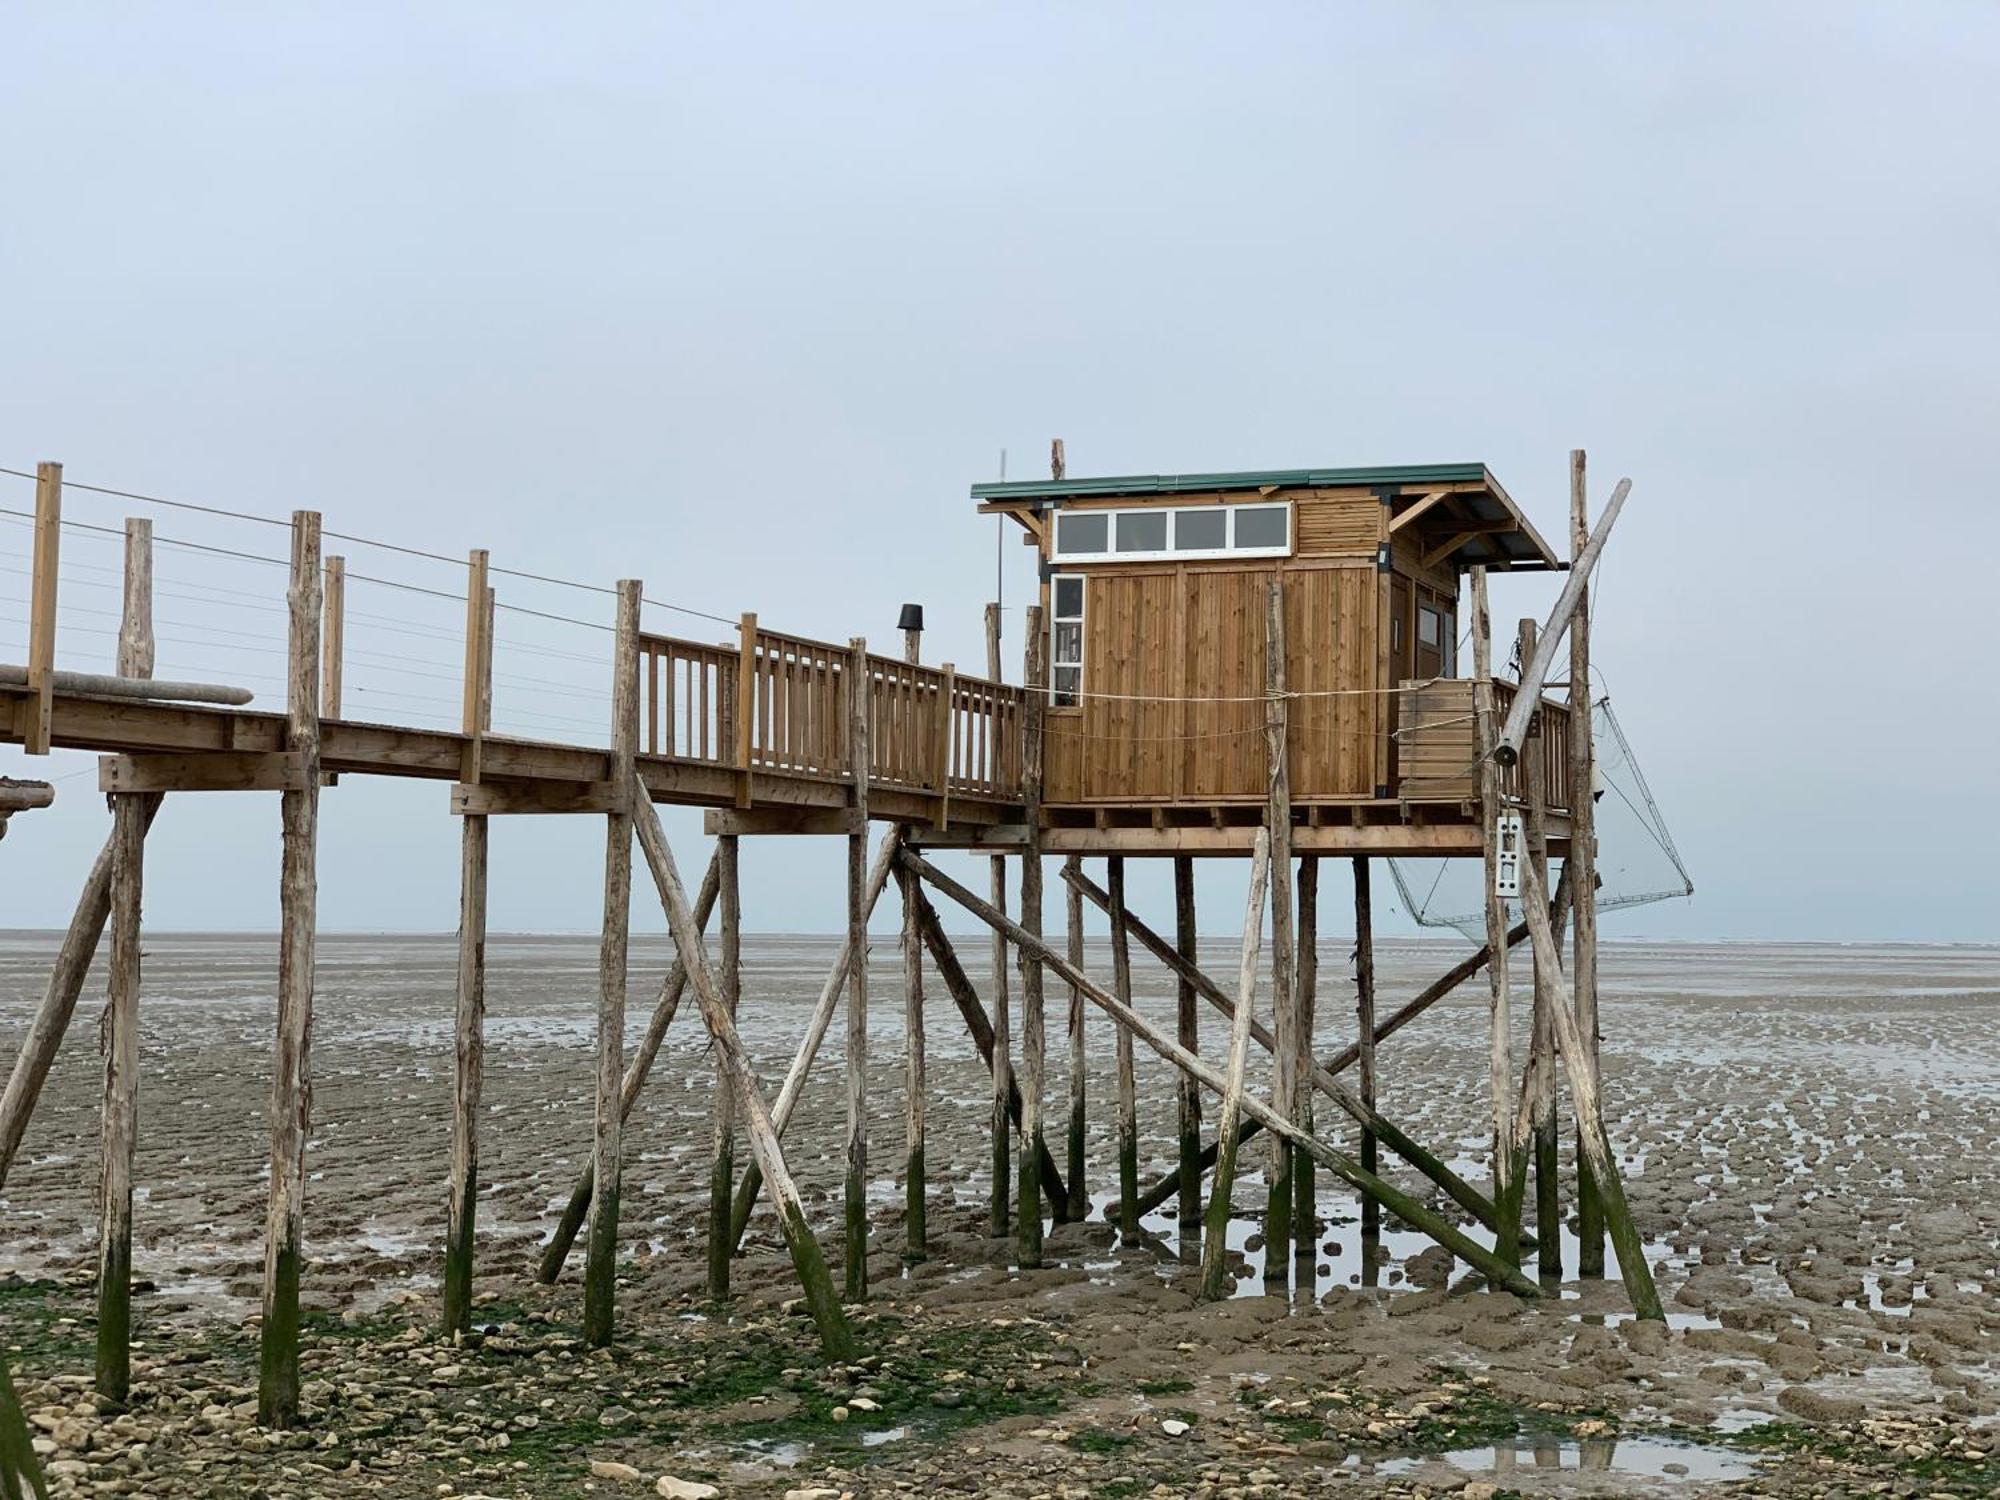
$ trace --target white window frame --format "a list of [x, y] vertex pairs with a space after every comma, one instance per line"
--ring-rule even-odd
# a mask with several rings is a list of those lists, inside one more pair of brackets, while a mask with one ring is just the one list
[[[1057, 709], [1074, 709], [1082, 707], [1088, 636], [1089, 590], [1086, 575], [1074, 573], [1055, 573], [1050, 575], [1050, 605], [1048, 622], [1049, 678], [1047, 689], [1048, 706]], [[1073, 662], [1059, 661], [1057, 654], [1057, 629], [1059, 624], [1076, 623], [1078, 642], [1077, 659]], [[1078, 586], [1080, 605], [1076, 616], [1057, 616], [1056, 605], [1060, 582], [1073, 579]], [[1056, 670], [1073, 666], [1077, 675], [1076, 702], [1068, 703], [1057, 702]]]
[[[1145, 506], [1056, 512], [1051, 561], [1060, 566], [1091, 563], [1230, 560], [1245, 558], [1288, 557], [1294, 552], [1295, 516], [1291, 501], [1256, 501], [1215, 505]], [[1162, 550], [1115, 551], [1119, 516], [1133, 513], [1166, 514], [1169, 518], [1168, 547]], [[1172, 545], [1178, 530], [1178, 515], [1188, 512], [1206, 512], [1219, 509], [1227, 516], [1228, 543], [1224, 547], [1175, 550]], [[1257, 510], [1279, 510], [1285, 514], [1286, 530], [1284, 544], [1247, 547], [1235, 545], [1237, 523], [1240, 513]], [[1059, 550], [1064, 514], [1105, 516], [1109, 550], [1089, 552], [1067, 552]]]

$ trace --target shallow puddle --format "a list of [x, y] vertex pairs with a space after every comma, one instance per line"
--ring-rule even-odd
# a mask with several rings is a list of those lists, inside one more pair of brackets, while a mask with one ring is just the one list
[[1744, 1480], [1756, 1472], [1756, 1463], [1727, 1448], [1656, 1437], [1605, 1437], [1581, 1439], [1524, 1434], [1505, 1444], [1461, 1449], [1430, 1456], [1349, 1460], [1362, 1473], [1386, 1477], [1407, 1473], [1429, 1463], [1444, 1462], [1464, 1472], [1485, 1475], [1502, 1475], [1531, 1470], [1567, 1470], [1639, 1476], [1671, 1482]]

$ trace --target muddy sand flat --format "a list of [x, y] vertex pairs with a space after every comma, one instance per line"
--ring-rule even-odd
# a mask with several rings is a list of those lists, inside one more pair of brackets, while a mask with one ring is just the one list
[[[307, 1428], [274, 1437], [252, 1427], [276, 950], [266, 937], [148, 936], [144, 981], [134, 1407], [99, 1413], [90, 1399], [99, 1086], [96, 976], [5, 1191], [0, 1327], [59, 1493], [152, 1495], [638, 1495], [666, 1476], [730, 1494], [1269, 1495], [1352, 1493], [1974, 1494], [2000, 1491], [2000, 948], [1607, 944], [1604, 971], [1608, 1122], [1670, 1314], [1666, 1328], [1631, 1322], [1619, 1282], [1566, 1283], [1535, 1304], [1479, 1291], [1440, 1253], [1392, 1225], [1378, 1257], [1363, 1256], [1355, 1201], [1324, 1183], [1315, 1267], [1265, 1288], [1258, 1173], [1238, 1182], [1238, 1298], [1198, 1305], [1172, 1202], [1128, 1246], [1103, 1222], [1052, 1227], [1043, 1269], [1022, 1274], [985, 1230], [987, 1076], [933, 975], [930, 1017], [930, 1259], [901, 1263], [901, 974], [893, 937], [874, 944], [870, 1065], [875, 1296], [860, 1315], [868, 1357], [857, 1367], [823, 1366], [768, 1213], [755, 1218], [727, 1309], [701, 1295], [713, 1076], [691, 1005], [678, 1019], [626, 1136], [620, 1341], [594, 1354], [577, 1342], [579, 1255], [558, 1287], [537, 1287], [531, 1268], [589, 1148], [595, 939], [496, 938], [489, 959], [478, 1338], [456, 1349], [431, 1338], [442, 1232], [451, 1066], [452, 938], [321, 938], [307, 1221]], [[1383, 1111], [1483, 1182], [1485, 987], [1478, 981], [1380, 1049]], [[834, 950], [829, 938], [747, 939], [743, 1034], [762, 1079], [783, 1073]], [[786, 1147], [835, 1258], [844, 1108], [837, 1026]], [[9, 1058], [45, 981], [54, 934], [0, 934], [0, 1046]], [[1099, 1204], [1113, 1187], [1111, 1029], [1090, 1015], [1090, 1189]], [[1173, 1076], [1140, 1048], [1141, 1175], [1167, 1171], [1174, 1147]], [[1384, 1011], [1463, 951], [1446, 943], [1380, 944]], [[1321, 954], [1320, 1052], [1351, 1036], [1352, 985], [1344, 947]], [[1065, 990], [1050, 986], [1050, 1131], [1059, 1157], [1066, 1104]], [[634, 943], [631, 1032], [638, 1032], [668, 958], [660, 942]], [[1142, 961], [1134, 975], [1143, 1009], [1170, 1018], [1171, 983]], [[959, 950], [982, 985], [988, 943], [968, 936]], [[1221, 1055], [1226, 1031], [1204, 1019], [1204, 1051]]]

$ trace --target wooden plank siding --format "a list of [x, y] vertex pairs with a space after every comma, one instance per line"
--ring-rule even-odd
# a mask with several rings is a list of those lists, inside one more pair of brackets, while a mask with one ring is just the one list
[[[1457, 679], [1424, 683], [1399, 696], [1398, 737], [1402, 774], [1401, 791], [1412, 800], [1470, 800], [1478, 794], [1478, 755], [1471, 680]], [[1538, 756], [1549, 807], [1566, 811], [1571, 805], [1572, 783], [1569, 759], [1570, 714], [1567, 703], [1544, 697], [1519, 764], [1502, 770], [1501, 791], [1511, 798], [1524, 794], [1521, 773]], [[1494, 685], [1496, 710], [1503, 715], [1515, 698], [1516, 686], [1498, 679]]]

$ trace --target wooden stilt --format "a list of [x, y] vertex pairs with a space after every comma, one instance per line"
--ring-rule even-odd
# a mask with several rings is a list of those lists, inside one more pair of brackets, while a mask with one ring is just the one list
[[[1179, 1199], [1178, 1219], [1184, 1238], [1201, 1223], [1201, 1181], [1204, 1171], [1201, 1142], [1201, 1098], [1198, 1084], [1187, 1074], [1179, 1074], [1176, 1087], [1179, 1153], [1177, 1179]], [[1198, 936], [1194, 860], [1179, 854], [1173, 861], [1176, 907], [1176, 951], [1191, 966], [1198, 961]], [[1177, 977], [1176, 1004], [1177, 1042], [1190, 1053], [1199, 1055], [1198, 998], [1193, 982], [1183, 974]]]
[[[461, 904], [455, 1006], [452, 1154], [441, 1296], [443, 1336], [455, 1339], [469, 1333], [475, 1256], [479, 1152], [477, 1122], [483, 1082], [483, 1032], [489, 826], [486, 814], [464, 814], [461, 829]], [[481, 778], [482, 740], [491, 723], [493, 597], [488, 582], [489, 553], [477, 548], [469, 556], [462, 717], [466, 742], [461, 754], [460, 781], [477, 785]], [[328, 640], [327, 662], [334, 661], [334, 642]]]
[[600, 992], [597, 1018], [593, 1153], [594, 1190], [590, 1210], [584, 1283], [583, 1334], [586, 1344], [598, 1348], [611, 1342], [614, 1321], [623, 1121], [621, 1091], [627, 982], [634, 817], [623, 790], [633, 785], [638, 739], [638, 643], [642, 587], [636, 579], [618, 582], [612, 726], [613, 785], [621, 791], [606, 819], [607, 839], [599, 964]]
[[845, 1193], [845, 1295], [849, 1301], [864, 1301], [868, 1292], [867, 1134], [866, 1111], [867, 1021], [867, 905], [865, 895], [868, 793], [872, 761], [869, 693], [871, 672], [864, 639], [851, 640], [848, 664], [849, 756], [855, 829], [849, 836], [847, 865], [848, 949], [846, 1052], [847, 1118]]
[[[728, 1070], [717, 1055], [714, 1066], [716, 1091], [714, 1102], [707, 1256], [707, 1294], [719, 1302], [730, 1296], [730, 1268], [734, 1245], [730, 1234], [734, 1184], [735, 1089]], [[720, 909], [719, 982], [721, 1003], [733, 1020], [739, 1013], [741, 989], [740, 876], [739, 869], [740, 847], [738, 835], [718, 835], [715, 854]]]
[[[1297, 954], [1294, 977], [1297, 1023], [1295, 1042], [1299, 1057], [1301, 1076], [1309, 1076], [1316, 1067], [1313, 1050], [1316, 1024], [1318, 886], [1319, 856], [1312, 854], [1301, 855], [1298, 866]], [[1293, 1166], [1294, 1184], [1293, 1228], [1295, 1260], [1312, 1260], [1317, 1240], [1315, 1165], [1309, 1155], [1294, 1152]], [[1299, 1092], [1298, 1123], [1309, 1135], [1315, 1131], [1314, 1089], [1302, 1087]]]
[[[1536, 975], [1531, 1045], [1551, 1061], [1536, 1072], [1532, 1140], [1535, 1175], [1538, 1273], [1545, 1281], [1562, 1279], [1560, 1227], [1561, 1215], [1554, 1065], [1555, 1034], [1547, 1011], [1550, 988], [1540, 971], [1545, 959], [1538, 947], [1535, 952]], [[1547, 890], [1546, 789], [1539, 742], [1543, 721], [1539, 714], [1529, 721], [1530, 746], [1520, 769], [1525, 795], [1526, 846], [1522, 865], [1533, 864]], [[1524, 665], [1534, 657], [1537, 645], [1537, 622], [1524, 618], [1519, 624], [1519, 656]]]
[[[1369, 860], [1365, 857], [1353, 858], [1355, 909], [1355, 948], [1358, 1026], [1359, 1090], [1362, 1102], [1371, 1112], [1375, 1108], [1376, 1082], [1374, 1037], [1375, 1027], [1375, 980], [1372, 935], [1372, 901]], [[1360, 1161], [1365, 1172], [1377, 1172], [1378, 1133], [1364, 1123], [1360, 1137]], [[1380, 1234], [1380, 1206], [1363, 1199], [1361, 1233], [1365, 1241]]]
[[[1570, 625], [1570, 730], [1571, 839], [1564, 872], [1573, 893], [1572, 981], [1577, 1025], [1593, 1080], [1600, 1080], [1597, 945], [1594, 727], [1590, 686], [1590, 602], [1587, 582]], [[1578, 1170], [1579, 1276], [1602, 1277], [1605, 1273], [1605, 1241], [1602, 1205], [1579, 1129]], [[1578, 449], [1570, 455], [1572, 555], [1579, 562], [1590, 533], [1584, 450]]]
[[[781, 1139], [803, 1094], [804, 1084], [845, 990], [850, 969], [850, 944], [843, 938], [801, 1042], [789, 1067], [771, 1111], [774, 1129]], [[893, 826], [884, 832], [868, 875], [866, 897], [869, 916], [885, 888], [901, 844], [901, 829]], [[732, 1245], [739, 1245], [755, 1202], [763, 1184], [760, 1166], [754, 1158], [747, 1167], [737, 1191], [732, 1218]]]
[[[934, 910], [919, 884], [912, 887], [923, 941], [947, 991], [958, 1008], [979, 1053], [989, 1069], [995, 1068], [998, 1057], [998, 1035]], [[1053, 1157], [1044, 1149], [1040, 1157], [1042, 1189], [1046, 1202], [1066, 1201], [1066, 1187]], [[1010, 1087], [1008, 1096], [1003, 1102], [1003, 1126], [1011, 1133], [1021, 1119], [1022, 1102], [1018, 1087]]]
[[[1019, 1121], [1018, 1090], [1013, 1079], [1007, 949], [1005, 939], [997, 931], [990, 936], [990, 983], [992, 994], [992, 1055], [991, 1170], [988, 1230], [993, 1237], [1005, 1237], [1010, 1226], [1012, 1120]], [[1000, 604], [990, 602], [984, 611], [989, 682], [1002, 681]], [[1000, 854], [989, 857], [990, 900], [1003, 913], [1007, 907], [1007, 860]], [[990, 763], [999, 766], [1005, 752], [999, 715], [993, 715], [993, 739], [989, 749]], [[1015, 1112], [1008, 1114], [1011, 1099]]]
[[[1281, 582], [1272, 582], [1267, 591], [1265, 662], [1267, 777], [1266, 825], [1270, 832], [1269, 890], [1272, 945], [1273, 1108], [1295, 1123], [1301, 1118], [1302, 1084], [1296, 1040], [1291, 889], [1291, 805], [1289, 783], [1289, 705], [1286, 672], [1285, 593]], [[1272, 1136], [1265, 1227], [1264, 1280], [1282, 1282], [1289, 1270], [1294, 1151], [1287, 1138]]]
[[[1420, 1171], [1489, 1229], [1496, 1226], [1496, 1207], [1440, 1159], [1338, 1081], [1329, 1070], [1307, 1060], [1306, 1079], [1313, 1089], [1328, 1096], [1361, 1126]], [[1164, 939], [1128, 911], [1124, 917], [1129, 934], [1233, 1023], [1237, 1006], [1214, 980], [1182, 958]], [[1108, 913], [1113, 909], [1107, 892], [1079, 873], [1072, 879], [1088, 900]], [[1268, 1051], [1275, 1051], [1276, 1041], [1272, 1030], [1253, 1017], [1250, 1026], [1252, 1039]], [[1155, 1184], [1153, 1201], [1140, 1199], [1142, 1214], [1163, 1201], [1171, 1188]], [[1249, 1131], [1239, 1131], [1238, 1146]]]
[[1665, 1316], [1602, 1122], [1601, 1100], [1572, 1011], [1573, 1001], [1560, 967], [1560, 946], [1553, 928], [1542, 875], [1531, 858], [1523, 864], [1523, 903], [1537, 955], [1537, 986], [1550, 990], [1546, 1008], [1574, 1101], [1584, 1152], [1601, 1196], [1607, 1231], [1617, 1254], [1620, 1272], [1636, 1316], [1662, 1322]]
[[784, 1161], [770, 1113], [762, 1097], [707, 956], [663, 829], [636, 771], [629, 769], [623, 785], [630, 789], [635, 830], [716, 1051], [735, 1085], [740, 1115], [769, 1193], [826, 1356], [833, 1361], [851, 1360], [856, 1352], [852, 1332], [839, 1303], [824, 1256], [806, 1221], [801, 1200]]
[[[1138, 1137], [1135, 1062], [1130, 1029], [1120, 1025], [1116, 1032], [1118, 1192], [1118, 1225], [1128, 1242], [1140, 1233], [1140, 1217], [1137, 1210]], [[1107, 879], [1110, 899], [1113, 989], [1121, 1004], [1132, 1005], [1129, 940], [1126, 923], [1124, 864], [1122, 855], [1107, 858]]]
[[1506, 898], [1497, 891], [1500, 873], [1500, 817], [1505, 812], [1500, 769], [1492, 754], [1498, 729], [1492, 678], [1491, 631], [1486, 568], [1477, 566], [1472, 571], [1474, 674], [1474, 704], [1479, 751], [1479, 811], [1483, 833], [1483, 883], [1489, 975], [1489, 1092], [1491, 1112], [1494, 1196], [1503, 1220], [1496, 1232], [1496, 1251], [1518, 1264], [1521, 1192], [1515, 1167], [1517, 1149], [1511, 1122], [1513, 1075]]
[[300, 511], [293, 514], [289, 625], [287, 749], [302, 762], [303, 786], [283, 792], [277, 1035], [273, 1076], [271, 1152], [261, 1325], [259, 1420], [266, 1426], [290, 1427], [299, 1420], [299, 1294], [302, 1253], [306, 1147], [310, 1125], [310, 1049], [316, 934], [316, 834], [319, 781], [319, 697], [321, 590], [321, 520], [316, 512]]
[[[686, 969], [677, 954], [664, 980], [647, 1031], [626, 1070], [620, 1094], [621, 1122], [627, 1121], [655, 1061], [666, 1032], [677, 1011], [686, 985]], [[539, 1265], [536, 1278], [544, 1284], [553, 1284], [560, 1275], [576, 1237], [584, 1225], [594, 1189], [594, 1162], [586, 1161]], [[698, 929], [705, 929], [718, 897], [719, 869], [712, 857], [695, 904], [695, 919]]]
[[[1020, 957], [1022, 1012], [1022, 1148], [1017, 1171], [1017, 1260], [1026, 1269], [1041, 1265], [1043, 1231], [1039, 1158], [1045, 1148], [1043, 1118], [1046, 1043], [1042, 966], [1024, 953]], [[1021, 925], [1039, 943], [1042, 926], [1041, 807], [1043, 735], [1047, 674], [1047, 645], [1040, 606], [1030, 606], [1026, 612], [1026, 652], [1024, 682], [1022, 787], [1026, 838], [1021, 867]]]
[[[1282, 1118], [1252, 1092], [1241, 1092], [1241, 1109], [1265, 1129], [1284, 1134], [1318, 1162], [1360, 1192], [1378, 1198], [1386, 1210], [1433, 1239], [1499, 1285], [1524, 1297], [1540, 1296], [1540, 1289], [1411, 1195], [1363, 1169], [1352, 1158]], [[1038, 935], [1000, 913], [920, 855], [906, 850], [901, 860], [933, 887], [988, 925], [1003, 932], [1027, 960], [1037, 961], [1060, 979], [1082, 985], [1086, 997], [1175, 1067], [1193, 1074], [1201, 1086], [1219, 1096], [1227, 1093], [1227, 1077], [1182, 1048], [1168, 1035], [1075, 970]], [[1234, 1138], [1231, 1132], [1218, 1132], [1224, 1143]]]
[[0, 1357], [0, 1500], [44, 1500], [48, 1492], [32, 1443], [33, 1436], [4, 1360]]
[[[1379, 1045], [1482, 970], [1488, 961], [1488, 950], [1482, 947], [1463, 959], [1376, 1027], [1374, 1040]], [[1139, 1206], [1142, 1214], [1149, 1213], [1175, 1195], [1182, 1179], [1178, 1170], [1156, 1180], [1140, 1195]], [[1358, 1039], [1318, 1065], [1313, 1081], [1322, 1093], [1327, 1092], [1323, 1079], [1351, 1068], [1358, 1059]], [[1157, 956], [1168, 962], [1173, 952], [1136, 918], [1130, 918], [1132, 935]], [[1197, 1162], [1197, 1173], [1204, 1174], [1212, 1168], [1217, 1156], [1216, 1142], [1202, 1147]], [[1259, 1120], [1245, 1120], [1239, 1128], [1238, 1144], [1264, 1129]], [[1529, 930], [1524, 921], [1508, 931], [1508, 943], [1510, 947], [1528, 940]], [[1559, 886], [1556, 899], [1558, 921], [1567, 901], [1566, 888]], [[1201, 982], [1200, 972], [1184, 965], [1177, 970], [1185, 977], [1192, 974], [1197, 987]], [[1391, 1138], [1383, 1133], [1378, 1120], [1376, 1133], [1387, 1143]], [[1198, 990], [1215, 1004], [1215, 996], [1206, 990]]]
[[901, 944], [904, 976], [905, 1022], [905, 1261], [920, 1262], [927, 1257], [925, 1163], [926, 1097], [924, 996], [922, 962], [923, 951], [917, 912], [915, 878], [899, 868], [898, 883], [902, 901], [902, 925]]
[[478, 1175], [477, 1117], [483, 1081], [483, 1039], [487, 876], [489, 821], [485, 815], [465, 815], [461, 831], [461, 905], [455, 1009], [455, 1065], [451, 1148], [452, 1154], [442, 1292], [442, 1333], [449, 1339], [470, 1332]]
[[1270, 867], [1270, 833], [1267, 827], [1257, 833], [1251, 868], [1230, 1044], [1217, 1133], [1221, 1145], [1211, 1183], [1202, 1252], [1200, 1296], [1208, 1300], [1220, 1300], [1226, 1293], [1225, 1264], [1237, 1151], [1237, 1123], [1244, 1108], [1247, 1056], [1254, 1010], [1264, 915], [1264, 902]]
[[[1067, 1020], [1069, 1108], [1067, 1124], [1067, 1178], [1069, 1193], [1067, 1202], [1056, 1206], [1059, 1218], [1080, 1222], [1088, 1216], [1089, 1200], [1085, 1157], [1086, 1153], [1087, 1061], [1085, 1046], [1084, 999], [1074, 986], [1070, 987]], [[1065, 885], [1065, 909], [1069, 963], [1080, 970], [1084, 967], [1084, 942], [1081, 897], [1073, 886]], [[1080, 868], [1080, 857], [1072, 856], [1065, 860], [1065, 870]]]
[[[0, 1187], [4, 1184], [81, 993], [110, 912], [113, 856], [116, 841], [115, 832], [104, 845], [87, 876], [52, 969], [46, 991], [27, 1032], [0, 1101]], [[163, 800], [160, 793], [140, 793], [143, 823], [149, 828]]]
[[[133, 1176], [137, 1131], [143, 858], [147, 818], [143, 793], [112, 794], [111, 946], [108, 996], [102, 1041], [104, 1050], [96, 1387], [99, 1396], [122, 1405], [129, 1395]], [[126, 523], [123, 613], [117, 656], [117, 673], [132, 678], [151, 677], [154, 661], [152, 614], [152, 522], [130, 518]]]

